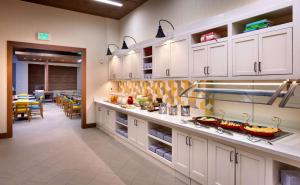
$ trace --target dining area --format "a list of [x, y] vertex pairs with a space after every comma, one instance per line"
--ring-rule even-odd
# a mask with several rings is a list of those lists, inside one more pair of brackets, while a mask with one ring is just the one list
[[19, 93], [21, 94], [15, 95], [13, 97], [13, 101], [12, 99], [13, 105], [13, 121], [19, 121], [26, 120], [30, 122], [31, 121], [33, 117], [39, 117], [43, 119], [44, 117], [43, 111], [44, 113], [43, 102], [44, 97], [43, 95], [35, 94], [36, 95], [24, 93]]
[[57, 106], [61, 108], [66, 116], [71, 119], [72, 119], [75, 117], [80, 118], [81, 114], [81, 100], [82, 100], [80, 95], [76, 94], [61, 93], [60, 95], [56, 96], [55, 101]]

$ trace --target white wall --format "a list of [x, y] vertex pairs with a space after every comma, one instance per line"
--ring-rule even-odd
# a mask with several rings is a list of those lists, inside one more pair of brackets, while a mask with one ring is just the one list
[[[95, 119], [93, 98], [96, 96], [106, 96], [113, 84], [107, 81], [108, 77], [107, 59], [105, 55], [107, 42], [118, 42], [120, 38], [111, 36], [107, 37], [108, 33], [114, 33], [118, 35], [118, 30], [110, 30], [116, 28], [118, 24], [117, 21], [109, 19], [70, 11], [34, 4], [16, 0], [1, 0], [0, 5], [0, 92], [0, 133], [5, 133], [7, 125], [6, 120], [6, 113], [7, 109], [6, 104], [7, 99], [6, 96], [7, 91], [6, 86], [7, 82], [6, 73], [7, 75], [6, 56], [7, 51], [6, 44], [7, 40], [26, 42], [45, 44], [61, 45], [66, 46], [87, 48], [87, 123], [94, 123]], [[36, 31], [50, 32], [51, 36], [51, 41], [36, 41]], [[107, 38], [115, 40], [108, 41]], [[102, 63], [99, 61], [105, 61]]]
[[[189, 25], [197, 21], [203, 20], [208, 17], [223, 13], [223, 12], [228, 11], [234, 8], [237, 8], [248, 3], [255, 1], [256, 0], [149, 0], [141, 6], [131, 13], [125, 17], [121, 19], [120, 27], [120, 31], [121, 37], [125, 35], [129, 35], [135, 38], [139, 42], [145, 40], [154, 38], [156, 34], [158, 26], [158, 21], [161, 19], [166, 19], [170, 21], [175, 26], [175, 30], [180, 29]], [[164, 23], [163, 28], [166, 32], [170, 30], [170, 26]]]
[[24, 93], [28, 93], [28, 63], [26, 62], [16, 62], [16, 94]]

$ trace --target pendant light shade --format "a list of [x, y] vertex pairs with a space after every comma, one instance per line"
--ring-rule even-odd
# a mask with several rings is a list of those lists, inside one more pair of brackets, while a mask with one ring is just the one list
[[107, 53], [106, 54], [107, 56], [111, 56], [112, 54], [111, 50], [110, 50], [109, 46], [114, 46], [118, 49], [120, 48], [115, 44], [108, 44]]
[[158, 21], [160, 22], [159, 23], [158, 32], [157, 30], [156, 38], [163, 38], [167, 36], [165, 35], [161, 25], [161, 22], [166, 22], [170, 24], [174, 31], [174, 25], [173, 27], [172, 23], [167, 20], [162, 19]]
[[165, 35], [161, 26], [162, 25], [159, 25], [158, 30], [156, 36], [156, 38], [161, 38], [165, 37]]
[[128, 47], [124, 39], [122, 46], [121, 50], [122, 49], [128, 49]]
[[121, 50], [122, 49], [129, 49], [127, 44], [125, 40], [126, 38], [130, 38], [136, 43], [137, 43], [135, 39], [133, 37], [129, 36], [124, 36], [123, 38], [123, 42]]

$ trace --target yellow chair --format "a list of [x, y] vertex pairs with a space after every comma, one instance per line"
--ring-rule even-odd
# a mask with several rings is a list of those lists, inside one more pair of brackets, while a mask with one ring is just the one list
[[15, 105], [15, 110], [14, 115], [16, 120], [18, 117], [18, 115], [21, 115], [21, 117], [24, 117], [26, 113], [28, 120], [29, 122], [31, 119], [31, 112], [30, 107], [28, 102], [16, 102]]
[[31, 116], [39, 115], [43, 118], [44, 118], [43, 113], [43, 105], [41, 100], [39, 101], [31, 102], [30, 104]]
[[75, 115], [81, 116], [81, 105], [79, 104], [75, 104], [73, 100], [70, 100], [69, 103], [69, 112], [68, 114], [71, 120]]

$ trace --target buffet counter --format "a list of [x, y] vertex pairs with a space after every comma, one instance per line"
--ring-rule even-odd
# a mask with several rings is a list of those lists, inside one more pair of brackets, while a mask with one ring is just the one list
[[192, 123], [187, 121], [192, 119], [192, 117], [174, 116], [169, 115], [165, 114], [160, 114], [157, 112], [149, 112], [145, 110], [140, 110], [139, 108], [133, 109], [129, 109], [121, 108], [120, 105], [117, 105], [104, 101], [100, 98], [95, 98], [94, 102], [111, 109], [120, 112], [140, 118], [149, 121], [158, 123], [164, 125], [177, 128], [182, 129], [205, 136], [217, 139], [239, 145], [244, 146], [248, 148], [252, 148], [267, 153], [285, 158], [296, 161], [300, 163], [300, 132], [297, 130], [288, 129], [288, 131], [292, 132], [293, 134], [275, 141], [273, 142], [267, 142], [266, 140], [262, 140], [258, 142], [253, 142], [247, 139], [249, 138], [245, 135], [233, 132], [233, 135], [218, 132], [215, 128], [208, 128], [196, 126]]

